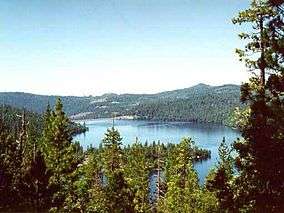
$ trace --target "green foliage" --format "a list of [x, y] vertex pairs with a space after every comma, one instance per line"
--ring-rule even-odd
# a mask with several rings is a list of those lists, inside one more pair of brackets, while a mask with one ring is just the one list
[[[48, 178], [48, 175], [42, 173], [46, 170], [45, 163], [39, 152], [35, 149], [39, 135], [39, 131], [34, 127], [39, 120], [35, 114], [27, 112], [19, 113], [22, 111], [6, 106], [2, 107], [0, 123], [0, 167], [2, 183], [0, 190], [2, 195], [0, 201], [0, 209], [5, 211], [9, 210], [18, 211], [21, 209], [35, 210], [40, 209], [40, 205], [45, 202], [46, 191], [47, 191], [45, 178]], [[15, 119], [12, 125], [11, 119]]]
[[0, 107], [0, 111], [1, 119], [4, 123], [7, 129], [8, 129], [12, 132], [9, 133], [18, 134], [21, 127], [21, 123], [19, 122], [23, 119], [22, 118], [23, 113], [25, 116], [25, 120], [28, 121], [29, 125], [28, 131], [33, 131], [33, 136], [37, 137], [41, 134], [43, 126], [42, 117], [38, 114], [33, 112], [27, 111], [24, 109], [20, 109], [12, 107], [8, 105], [3, 105]]
[[134, 203], [134, 208], [135, 212], [145, 212], [149, 211], [150, 207], [149, 198], [149, 191], [148, 187], [150, 183], [149, 182], [149, 177], [152, 167], [151, 162], [149, 158], [147, 158], [147, 154], [146, 150], [141, 143], [137, 139], [135, 143], [128, 149], [126, 150], [125, 154], [127, 157], [127, 162], [124, 170], [126, 179], [128, 183], [134, 194], [133, 205]]
[[223, 88], [218, 88], [212, 89], [208, 88], [201, 90], [202, 87], [196, 91], [190, 93], [184, 98], [156, 99], [141, 103], [132, 110], [132, 114], [136, 115], [142, 119], [152, 120], [173, 121], [189, 121], [206, 122], [210, 122], [228, 124], [228, 119], [235, 107], [240, 107], [241, 105], [239, 99], [239, 89], [234, 89], [226, 91], [225, 85]]
[[223, 140], [219, 148], [219, 155], [220, 159], [216, 168], [212, 170], [211, 171], [207, 177], [205, 185], [206, 189], [210, 191], [215, 193], [218, 200], [219, 207], [222, 211], [227, 212], [231, 212], [236, 211], [234, 208], [234, 194], [233, 187], [234, 189], [233, 180], [233, 159], [231, 155], [231, 149], [226, 145], [225, 138], [223, 138]]
[[104, 171], [107, 176], [111, 176], [114, 172], [121, 170], [123, 166], [123, 160], [122, 143], [122, 139], [120, 136], [119, 132], [113, 127], [110, 129], [108, 129], [103, 140], [103, 145], [104, 149], [102, 157], [103, 157], [104, 165]]
[[[90, 148], [84, 152], [78, 143], [72, 141], [72, 134], [69, 120], [63, 111], [63, 106], [59, 98], [54, 110], [50, 109], [49, 104], [44, 116], [19, 111], [13, 108], [7, 107], [3, 111], [0, 122], [0, 189], [1, 193], [0, 206], [0, 211], [57, 212], [149, 212], [157, 208], [157, 204], [150, 199], [150, 176], [157, 172], [155, 191], [155, 196], [160, 202], [166, 192], [166, 179], [164, 178], [165, 164], [169, 159], [174, 159], [174, 155], [179, 155], [177, 151], [181, 145], [155, 143], [142, 145], [138, 140], [132, 145], [127, 147], [122, 147], [122, 139], [118, 131], [114, 128], [108, 129], [102, 144], [98, 149]], [[193, 146], [187, 151], [187, 147], [183, 146], [182, 150], [192, 162], [210, 158], [210, 152]], [[199, 190], [194, 192], [200, 197], [191, 205], [198, 206], [198, 210], [204, 207], [202, 199], [214, 198], [208, 192]], [[198, 188], [196, 173], [193, 173], [195, 179], [194, 186]], [[17, 118], [17, 124], [13, 125], [10, 118]]]
[[65, 201], [64, 209], [73, 212], [109, 212], [108, 205], [108, 198], [104, 189], [102, 179], [101, 167], [99, 164], [99, 153], [93, 150], [86, 153], [83, 163], [79, 165], [77, 169], [74, 173], [71, 190], [69, 190], [68, 195]]
[[1, 120], [0, 126], [1, 130], [0, 133], [0, 157], [1, 183], [1, 193], [2, 195], [0, 199], [0, 208], [5, 210], [6, 209], [12, 207], [14, 203], [17, 203], [21, 196], [18, 193], [20, 176], [21, 176], [19, 170], [21, 163], [18, 149], [18, 145], [15, 139], [9, 133], [9, 129], [5, 127], [4, 123]]
[[[207, 122], [226, 123], [228, 117], [235, 107], [241, 107], [239, 99], [240, 94], [238, 85], [209, 86], [204, 84], [200, 84], [189, 88], [165, 92], [149, 95], [144, 95], [124, 94], [120, 95], [114, 94], [107, 94], [95, 97], [61, 97], [63, 103], [67, 114], [73, 118], [79, 119], [98, 118], [112, 117], [114, 113], [119, 116], [130, 116], [134, 118], [174, 121], [194, 121]], [[22, 93], [0, 93], [0, 99], [3, 103], [20, 108], [26, 107], [28, 110], [40, 113], [44, 112], [47, 102], [54, 106], [56, 102], [56, 96], [44, 96]], [[82, 127], [80, 131], [84, 130]]]
[[[176, 146], [171, 152], [168, 158], [167, 163], [166, 169], [167, 185], [167, 191], [163, 199], [159, 199], [158, 212], [216, 212], [217, 210], [216, 201], [213, 194], [211, 194], [205, 190], [201, 190], [198, 184], [198, 179], [197, 175], [192, 166], [192, 161], [193, 143], [192, 139], [184, 138], [179, 145]], [[207, 199], [211, 201], [207, 203]]]
[[78, 134], [80, 134], [84, 133], [88, 131], [88, 127], [86, 127], [85, 122], [82, 126], [81, 124], [70, 121], [69, 124], [69, 132], [71, 132], [71, 135], [74, 136]]
[[[27, 93], [15, 92], [1, 92], [0, 94], [0, 98], [1, 104], [5, 104], [19, 109], [26, 108], [27, 110], [41, 114], [45, 112], [46, 107], [49, 103], [53, 108], [56, 104], [56, 102], [59, 97], [56, 96], [52, 96], [36, 95]], [[66, 110], [66, 114], [70, 115], [81, 112], [87, 107], [92, 100], [92, 98], [90, 97], [84, 97], [66, 96], [62, 96], [64, 97], [60, 97], [61, 98]]]
[[28, 200], [28, 204], [32, 204], [33, 206], [33, 211], [37, 212], [41, 212], [46, 210], [49, 205], [49, 201], [50, 191], [48, 188], [50, 173], [47, 168], [44, 157], [40, 151], [35, 148], [33, 152], [33, 158], [28, 166], [24, 175], [24, 180], [25, 184], [23, 188], [23, 193], [27, 200]]
[[238, 129], [240, 129], [248, 124], [248, 119], [251, 112], [250, 108], [248, 107], [246, 107], [242, 109], [238, 108], [236, 108], [233, 113], [233, 114], [230, 119], [230, 124]]
[[[234, 142], [234, 152], [228, 147], [223, 139], [219, 149], [220, 159], [217, 166], [209, 174], [204, 188], [199, 186], [197, 175], [192, 166], [195, 162], [210, 157], [210, 151], [197, 148], [191, 138], [184, 138], [179, 144], [147, 143], [143, 145], [138, 140], [132, 146], [122, 147], [122, 138], [115, 128], [108, 129], [102, 144], [98, 149], [93, 148], [83, 151], [79, 144], [72, 141], [72, 135], [86, 131], [85, 127], [71, 122], [65, 114], [61, 100], [54, 97], [38, 96], [20, 93], [1, 93], [0, 96], [4, 103], [20, 107], [27, 107], [40, 114], [48, 101], [56, 107], [52, 111], [49, 105], [44, 116], [3, 105], [0, 112], [0, 212], [44, 212], [48, 211], [55, 212], [181, 212], [281, 212], [284, 208], [284, 78], [284, 4], [283, 0], [252, 0], [249, 9], [240, 12], [232, 21], [236, 24], [246, 24], [248, 32], [240, 33], [239, 38], [247, 42], [244, 49], [236, 49], [238, 56], [254, 74], [250, 81], [241, 85], [241, 105], [239, 101], [239, 87], [231, 85], [216, 87], [200, 85], [191, 88], [150, 95], [124, 95], [108, 94], [98, 97], [62, 97], [69, 115], [84, 112], [91, 112], [82, 116], [108, 117], [115, 112], [119, 115], [133, 115], [141, 119], [216, 122], [224, 123], [234, 107], [239, 106], [235, 113], [234, 124], [241, 130], [243, 138]], [[150, 182], [152, 176], [155, 176], [153, 187]], [[234, 174], [234, 165], [238, 172]], [[152, 186], [155, 192], [150, 192]]]
[[283, 118], [284, 112], [283, 91], [284, 93], [283, 60], [283, 48], [284, 44], [283, 35], [284, 31], [283, 12], [284, 1], [275, 1], [253, 0], [249, 9], [241, 12], [233, 21], [240, 24], [247, 23], [253, 30], [249, 33], [243, 33], [239, 36], [247, 42], [244, 50], [238, 50], [239, 55], [241, 60], [244, 60], [248, 68], [254, 71], [255, 76], [251, 78], [249, 82], [242, 85], [241, 90], [241, 100], [248, 104], [249, 109], [245, 114], [245, 119], [239, 121], [240, 129], [242, 133], [243, 139], [236, 141], [234, 147], [238, 154], [235, 163], [239, 173], [235, 180], [236, 190], [235, 194], [236, 198], [236, 204], [238, 209], [260, 212], [279, 212], [283, 210], [284, 196], [284, 175], [283, 159], [284, 147], [283, 143], [284, 127], [284, 122]]
[[51, 113], [48, 107], [45, 117], [45, 124], [43, 136], [42, 140], [42, 144], [44, 152], [47, 165], [51, 173], [51, 176], [49, 182], [49, 187], [53, 193], [51, 203], [53, 210], [58, 211], [62, 206], [66, 197], [71, 186], [71, 181], [72, 173], [76, 170], [77, 166], [82, 160], [82, 148], [77, 144], [73, 144], [71, 134], [68, 127], [68, 119], [63, 111], [63, 106], [59, 98], [54, 109]]
[[[31, 137], [38, 138], [42, 133], [46, 120], [46, 115], [42, 115], [34, 112], [28, 111], [25, 108], [21, 109], [15, 108], [8, 105], [2, 105], [0, 108], [0, 113], [2, 117], [2, 120], [5, 120], [5, 124], [8, 129], [11, 130], [11, 133], [17, 134], [17, 130], [18, 132], [20, 128], [20, 124], [19, 121], [21, 120], [21, 116], [24, 114], [29, 124], [28, 133]], [[72, 136], [73, 135], [74, 135], [86, 132], [89, 129], [84, 125], [82, 125], [69, 120], [68, 123], [68, 128]], [[47, 109], [51, 115], [51, 111], [49, 103]]]
[[133, 199], [133, 193], [130, 188], [124, 176], [124, 163], [123, 154], [121, 146], [122, 145], [121, 141], [122, 139], [118, 131], [113, 127], [110, 129], [108, 129], [103, 140], [103, 151], [102, 155], [103, 161], [103, 172], [107, 179], [107, 195], [109, 199], [109, 207], [112, 212], [134, 212]]

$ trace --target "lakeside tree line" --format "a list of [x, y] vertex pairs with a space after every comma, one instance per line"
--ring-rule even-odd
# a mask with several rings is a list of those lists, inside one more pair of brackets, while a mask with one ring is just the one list
[[197, 97], [189, 99], [165, 100], [157, 100], [149, 102], [142, 103], [137, 106], [132, 110], [135, 115], [142, 119], [150, 120], [167, 121], [175, 121], [198, 122], [226, 124], [230, 124], [230, 116], [232, 116], [233, 110], [236, 107], [241, 107], [238, 97], [234, 98], [227, 98], [225, 94], [219, 95], [213, 95], [209, 93], [209, 94], [197, 96]]
[[[185, 138], [178, 145], [142, 144], [138, 141], [129, 147], [122, 147], [122, 139], [118, 131], [114, 128], [108, 129], [100, 148], [90, 148], [86, 151], [82, 150], [79, 144], [72, 142], [72, 137], [68, 128], [68, 119], [64, 113], [62, 103], [58, 101], [54, 110], [47, 109], [44, 119], [43, 133], [36, 137], [27, 130], [29, 125], [23, 115], [17, 132], [6, 125], [3, 118], [0, 123], [0, 188], [1, 192], [0, 203], [1, 211], [21, 211], [82, 212], [283, 212], [284, 208], [284, 69], [283, 65], [284, 55], [284, 4], [283, 0], [252, 0], [251, 5], [248, 9], [241, 12], [232, 20], [236, 24], [244, 24], [250, 31], [240, 34], [240, 38], [247, 41], [245, 48], [236, 50], [241, 59], [254, 74], [248, 83], [243, 84], [241, 88], [241, 101], [247, 104], [247, 109], [236, 111], [235, 121], [242, 134], [243, 138], [234, 142], [233, 147], [228, 147], [224, 138], [219, 149], [219, 164], [209, 173], [204, 186], [199, 186], [197, 175], [193, 168], [193, 164], [198, 158], [208, 157], [209, 153], [195, 147], [191, 139]], [[150, 193], [150, 180], [149, 176], [154, 178], [154, 192]]]
[[[211, 86], [203, 84], [199, 84], [189, 88], [164, 92], [156, 94], [142, 94], [138, 95], [130, 94], [107, 94], [95, 97], [90, 96], [86, 97], [72, 97], [64, 96], [60, 97], [64, 106], [65, 113], [73, 119], [83, 120], [84, 119], [109, 118], [114, 114], [118, 116], [130, 116], [139, 119], [171, 121], [186, 121], [209, 122], [228, 124], [229, 118], [236, 107], [242, 107], [240, 100], [240, 86], [236, 85]], [[42, 114], [45, 110], [47, 102], [54, 107], [56, 100], [56, 96], [45, 96], [23, 93], [15, 93], [11, 92], [5, 93], [0, 93], [0, 102], [16, 108], [24, 108], [29, 111], [35, 112]]]
[[[29, 131], [32, 131], [32, 134], [36, 136], [40, 136], [43, 130], [44, 122], [43, 116], [40, 114], [26, 110], [27, 109], [21, 109], [9, 106], [10, 105], [5, 105], [3, 104], [0, 108], [1, 120], [6, 122], [5, 123], [5, 127], [11, 129], [9, 130], [15, 134], [18, 130], [19, 131], [21, 123], [22, 122], [20, 122], [23, 118], [27, 123], [28, 121]], [[86, 132], [88, 129], [85, 124], [76, 123], [70, 120], [68, 120], [68, 128], [72, 136], [73, 135], [74, 135]]]
[[[137, 140], [133, 145], [122, 147], [122, 139], [118, 131], [113, 127], [108, 129], [100, 147], [96, 148], [89, 147], [85, 152], [79, 144], [72, 142], [72, 132], [69, 127], [69, 121], [63, 110], [63, 105], [59, 99], [53, 111], [48, 107], [45, 114], [42, 134], [32, 132], [29, 119], [23, 114], [18, 122], [20, 127], [15, 131], [5, 120], [6, 114], [2, 113], [0, 124], [0, 211], [56, 212], [60, 211], [75, 212], [143, 212], [156, 211], [163, 208], [174, 208], [167, 207], [166, 203], [159, 203], [162, 196], [167, 196], [171, 197], [170, 190], [174, 193], [180, 186], [181, 193], [189, 190], [196, 193], [195, 208], [205, 209], [210, 207], [204, 199], [212, 200], [210, 205], [216, 206], [213, 202], [215, 198], [213, 193], [199, 187], [197, 175], [192, 166], [194, 162], [208, 159], [210, 155], [209, 151], [197, 148], [191, 139], [185, 138], [178, 144], [147, 143], [143, 144]], [[169, 178], [174, 185], [172, 187], [165, 182]], [[183, 186], [187, 185], [187, 189], [178, 185], [181, 180]], [[151, 183], [151, 177], [155, 179]], [[189, 184], [190, 180], [194, 185]]]

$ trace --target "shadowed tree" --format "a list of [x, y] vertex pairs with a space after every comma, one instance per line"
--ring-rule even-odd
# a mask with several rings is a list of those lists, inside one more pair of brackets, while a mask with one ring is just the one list
[[65, 114], [63, 110], [62, 100], [58, 99], [55, 106], [55, 110], [51, 112], [50, 108], [48, 106], [45, 116], [44, 121], [45, 123], [43, 136], [42, 143], [43, 148], [48, 169], [50, 170], [51, 174], [49, 181], [49, 187], [52, 193], [51, 204], [53, 210], [57, 211], [62, 208], [65, 199], [71, 186], [72, 174], [75, 170], [77, 166], [82, 160], [82, 152], [81, 147], [77, 144], [72, 143], [72, 138], [71, 133], [68, 127], [69, 120]]
[[220, 159], [216, 168], [211, 171], [208, 176], [207, 176], [205, 185], [208, 190], [216, 193], [216, 197], [218, 198], [219, 203], [219, 207], [221, 211], [228, 212], [233, 212], [235, 211], [234, 207], [234, 203], [233, 180], [233, 159], [231, 155], [231, 149], [226, 145], [225, 138], [223, 138], [221, 145], [220, 143], [219, 152], [219, 157]]
[[167, 185], [167, 190], [165, 194], [164, 198], [159, 201], [158, 212], [217, 212], [216, 200], [213, 194], [199, 188], [198, 181], [197, 173], [193, 168], [192, 162], [194, 153], [193, 145], [193, 141], [189, 138], [183, 138], [181, 142], [172, 150], [167, 159], [166, 173]]
[[134, 200], [133, 198], [135, 212], [145, 212], [149, 211], [150, 207], [149, 198], [149, 182], [150, 168], [151, 168], [150, 164], [149, 159], [147, 159], [146, 151], [142, 144], [141, 144], [136, 137], [136, 142], [128, 149], [126, 153], [127, 159], [127, 163], [125, 167], [125, 177], [134, 194]]
[[237, 207], [246, 210], [261, 212], [278, 212], [284, 208], [284, 146], [283, 142], [284, 128], [284, 103], [283, 94], [284, 90], [283, 63], [283, 1], [252, 0], [250, 7], [246, 10], [241, 12], [233, 21], [234, 23], [245, 24], [251, 28], [249, 33], [241, 33], [240, 38], [246, 40], [247, 42], [244, 50], [237, 50], [241, 60], [245, 61], [246, 65], [255, 74], [248, 83], [243, 84], [241, 88], [241, 100], [249, 106], [249, 110], [245, 119], [244, 125], [239, 125], [244, 139], [235, 142], [234, 147], [238, 154], [236, 161], [236, 165], [239, 171], [239, 175], [236, 179], [236, 199]]
[[129, 213], [134, 212], [133, 198], [133, 194], [124, 176], [124, 162], [125, 162], [121, 146], [122, 146], [122, 139], [118, 131], [113, 127], [108, 129], [103, 140], [103, 151], [102, 155], [103, 159], [103, 172], [107, 179], [107, 194], [109, 201], [109, 205], [110, 211], [115, 212], [122, 212]]

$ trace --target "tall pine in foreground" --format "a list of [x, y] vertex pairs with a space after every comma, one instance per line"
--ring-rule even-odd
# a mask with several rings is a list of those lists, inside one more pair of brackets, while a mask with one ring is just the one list
[[71, 212], [96, 212], [105, 213], [109, 212], [108, 205], [108, 200], [104, 186], [103, 179], [100, 162], [100, 156], [97, 150], [87, 150], [83, 163], [79, 165], [74, 174], [75, 179], [73, 181], [64, 204], [64, 210]]
[[193, 168], [192, 160], [194, 155], [193, 142], [190, 138], [183, 138], [180, 143], [172, 150], [167, 159], [166, 166], [166, 173], [167, 191], [164, 196], [164, 198], [159, 200], [158, 212], [168, 212], [166, 213], [175, 212], [217, 212], [216, 200], [214, 194], [211, 193], [205, 190], [200, 189], [198, 183], [198, 179], [196, 171]]
[[24, 179], [26, 184], [25, 191], [26, 198], [30, 198], [30, 206], [32, 206], [32, 210], [35, 212], [39, 212], [46, 211], [48, 206], [49, 206], [49, 201], [50, 193], [48, 187], [49, 182], [50, 174], [47, 168], [44, 157], [41, 151], [35, 146], [34, 145], [33, 156], [33, 157], [25, 173]]
[[238, 208], [249, 211], [266, 212], [279, 212], [284, 209], [284, 106], [284, 101], [283, 94], [284, 90], [283, 61], [284, 46], [283, 9], [284, 4], [282, 0], [253, 0], [250, 6], [247, 10], [240, 12], [233, 22], [237, 24], [245, 24], [251, 27], [249, 32], [241, 33], [240, 38], [246, 41], [245, 49], [241, 50], [237, 50], [241, 60], [245, 62], [247, 67], [255, 74], [248, 83], [243, 84], [241, 88], [241, 100], [249, 106], [245, 124], [240, 126], [243, 139], [235, 142], [234, 147], [239, 155], [236, 159], [236, 163], [239, 173], [236, 179], [236, 202]]
[[53, 111], [50, 110], [49, 105], [45, 114], [45, 123], [42, 144], [48, 169], [52, 173], [49, 182], [49, 188], [52, 193], [51, 202], [51, 209], [57, 211], [61, 209], [68, 193], [70, 189], [72, 180], [72, 174], [75, 170], [82, 159], [81, 149], [78, 144], [73, 144], [72, 141], [71, 132], [69, 131], [68, 124], [69, 121], [63, 110], [62, 100], [58, 99], [55, 106], [55, 110]]
[[1, 194], [0, 199], [0, 211], [4, 211], [8, 209], [14, 209], [17, 205], [20, 199], [17, 190], [18, 185], [15, 184], [20, 181], [16, 181], [20, 178], [19, 170], [21, 162], [19, 161], [18, 154], [18, 145], [15, 138], [10, 134], [9, 130], [5, 124], [4, 119], [0, 118], [0, 190]]
[[122, 139], [118, 131], [113, 127], [108, 129], [103, 140], [103, 151], [102, 155], [103, 159], [103, 173], [106, 177], [106, 187], [108, 199], [109, 208], [111, 212], [124, 213], [129, 213], [134, 212], [133, 197], [133, 193], [128, 184], [125, 178], [124, 173], [125, 160], [123, 155], [122, 146]]
[[127, 149], [126, 155], [127, 159], [127, 163], [124, 170], [125, 172], [126, 179], [134, 194], [134, 198], [133, 200], [135, 212], [146, 212], [150, 210], [149, 193], [149, 177], [151, 169], [149, 159], [147, 159], [146, 150], [140, 142], [136, 138], [136, 142], [132, 146]]
[[216, 193], [216, 197], [218, 198], [218, 204], [220, 209], [225, 212], [234, 212], [235, 210], [234, 206], [234, 201], [233, 170], [233, 159], [231, 155], [232, 148], [231, 150], [227, 145], [225, 141], [225, 138], [223, 138], [218, 151], [219, 151], [219, 155], [220, 159], [218, 163], [217, 167], [212, 170], [211, 170], [206, 179], [205, 187], [210, 191]]

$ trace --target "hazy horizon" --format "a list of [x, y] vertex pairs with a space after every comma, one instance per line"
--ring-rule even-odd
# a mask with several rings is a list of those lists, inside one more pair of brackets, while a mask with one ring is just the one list
[[[87, 95], [71, 95], [53, 94], [45, 94], [33, 92], [17, 91], [0, 91], [0, 93], [24, 93], [37, 95], [48, 96], [62, 96], [60, 97], [67, 96], [75, 96], [79, 97], [88, 96], [101, 96], [107, 94], [113, 94], [122, 95], [127, 94], [144, 95], [148, 95], [160, 93], [164, 92], [168, 92], [176, 90], [181, 90], [190, 88], [205, 83], [199, 83], [191, 86], [180, 88], [178, 88], [170, 90], [164, 90], [156, 92], [151, 93], [151, 92], [146, 93], [148, 92], [134, 93], [128, 92], [122, 93], [118, 93], [114, 91], [115, 92], [107, 92], [99, 94], [91, 95], [93, 94]], [[227, 83], [229, 84], [225, 84], [215, 85], [205, 84], [205, 85], [213, 87], [223, 86], [227, 85], [231, 85], [240, 86], [239, 84], [233, 84]]]
[[190, 87], [200, 83], [213, 85], [238, 84], [247, 80], [248, 75], [243, 64], [239, 62], [234, 50], [242, 45], [238, 38], [237, 33], [241, 31], [240, 26], [234, 26], [231, 22], [231, 18], [241, 10], [248, 6], [249, 0], [232, 1], [220, 0], [207, 1], [179, 0], [136, 1], [126, 0], [95, 1], [83, 0], [57, 1], [30, 1], [13, 0], [0, 2], [0, 63], [2, 77], [0, 81], [0, 92], [22, 92], [46, 95], [52, 95], [95, 96], [107, 93], [118, 93], [149, 94]]

